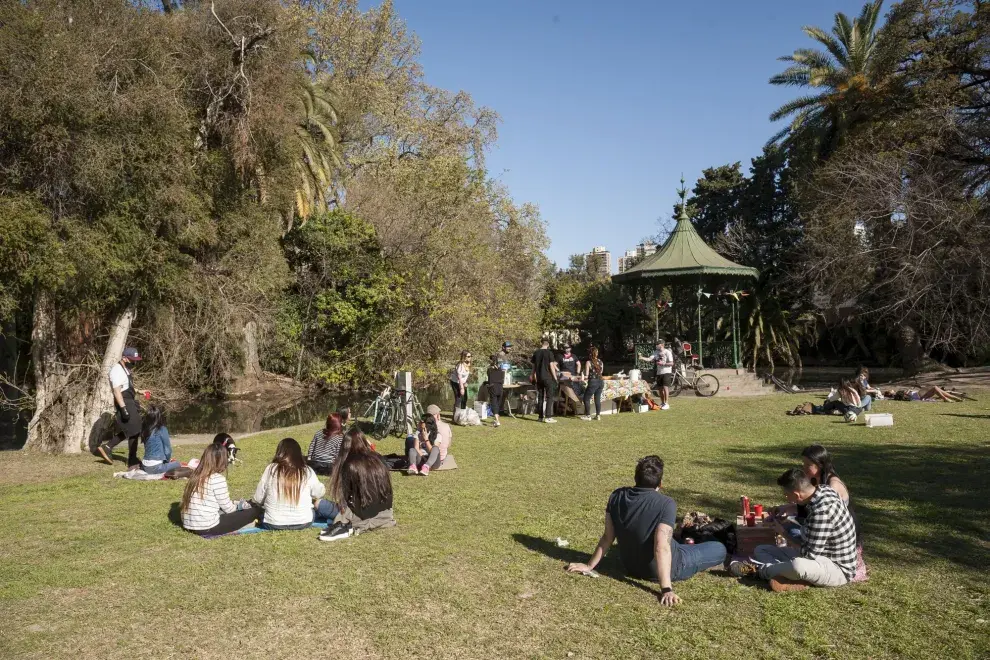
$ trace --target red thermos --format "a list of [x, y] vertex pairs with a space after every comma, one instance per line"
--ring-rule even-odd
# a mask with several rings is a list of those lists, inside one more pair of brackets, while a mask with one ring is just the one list
[[742, 515], [745, 517], [750, 514], [750, 509], [749, 498], [746, 496], [741, 496], [741, 503]]

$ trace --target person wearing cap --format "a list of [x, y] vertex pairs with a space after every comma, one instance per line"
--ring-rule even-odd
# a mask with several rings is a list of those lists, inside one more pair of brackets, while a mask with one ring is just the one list
[[560, 393], [564, 395], [564, 412], [567, 412], [568, 404], [576, 413], [576, 407], [580, 400], [578, 394], [575, 390], [575, 385], [581, 369], [581, 363], [572, 352], [572, 348], [570, 344], [565, 344], [563, 348], [563, 354], [558, 360], [558, 373]]
[[427, 476], [431, 470], [440, 467], [446, 459], [452, 439], [452, 428], [440, 418], [441, 410], [437, 405], [429, 405], [426, 410], [424, 421], [419, 424], [418, 437], [407, 438], [407, 457], [409, 461], [408, 473]]
[[511, 367], [511, 350], [513, 345], [511, 341], [505, 340], [502, 345], [501, 350], [496, 353], [497, 360], [500, 368], [505, 372], [509, 371]]
[[532, 358], [532, 365], [531, 382], [537, 386], [538, 394], [537, 408], [540, 422], [549, 423], [557, 423], [553, 417], [558, 373], [558, 366], [553, 354], [549, 348], [550, 339], [544, 336], [541, 340], [541, 348], [535, 352]]
[[[113, 463], [112, 450], [126, 438], [128, 444], [128, 457], [127, 462], [129, 469], [141, 466], [137, 456], [138, 443], [142, 430], [141, 412], [136, 400], [131, 371], [129, 366], [141, 360], [141, 356], [135, 347], [126, 347], [123, 352], [120, 361], [112, 367], [109, 373], [109, 379], [115, 406], [115, 416], [117, 427], [117, 433], [111, 441], [102, 444], [97, 448], [98, 452], [109, 465]], [[147, 398], [151, 393], [146, 390], [140, 390], [139, 393]]]
[[672, 351], [666, 347], [664, 339], [659, 339], [656, 345], [656, 349], [652, 355], [647, 357], [639, 355], [639, 359], [645, 361], [656, 363], [656, 386], [660, 391], [661, 405], [660, 410], [669, 410], [669, 388], [673, 382], [673, 370], [674, 360]]

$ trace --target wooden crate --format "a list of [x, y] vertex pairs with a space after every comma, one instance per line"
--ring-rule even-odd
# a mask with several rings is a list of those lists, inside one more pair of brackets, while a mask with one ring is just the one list
[[755, 527], [747, 527], [742, 516], [737, 516], [736, 535], [737, 545], [736, 554], [751, 557], [757, 546], [762, 545], [776, 545], [776, 531], [766, 518], [758, 520]]

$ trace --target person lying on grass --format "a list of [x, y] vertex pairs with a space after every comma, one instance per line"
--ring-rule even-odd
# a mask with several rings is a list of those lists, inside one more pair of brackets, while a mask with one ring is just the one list
[[231, 501], [225, 474], [228, 464], [227, 452], [222, 445], [211, 444], [206, 447], [197, 466], [187, 482], [180, 505], [181, 519], [183, 528], [197, 535], [220, 535], [235, 531], [254, 521], [259, 516], [259, 511], [246, 501], [235, 503]]
[[960, 394], [947, 391], [935, 386], [923, 392], [916, 390], [899, 390], [897, 391], [889, 390], [883, 393], [883, 397], [900, 401], [953, 402], [962, 402], [962, 397]]
[[318, 516], [332, 520], [339, 510], [332, 502], [321, 499], [326, 491], [313, 469], [306, 465], [298, 442], [291, 438], [285, 438], [278, 445], [272, 462], [264, 471], [253, 498], [254, 503], [264, 509], [261, 526], [271, 530], [299, 530], [309, 528], [314, 521], [314, 507]]
[[442, 465], [447, 456], [452, 439], [452, 428], [440, 418], [440, 408], [435, 405], [429, 405], [423, 419], [419, 424], [416, 436], [408, 436], [406, 446], [409, 465], [407, 470], [408, 474], [419, 474], [426, 477], [432, 469], [436, 469]]
[[672, 582], [685, 580], [699, 572], [723, 564], [727, 553], [725, 546], [715, 540], [695, 545], [683, 545], [673, 538], [673, 531], [676, 524], [676, 502], [660, 492], [664, 468], [663, 460], [657, 456], [648, 456], [638, 461], [635, 472], [635, 487], [622, 487], [612, 492], [606, 508], [605, 530], [588, 563], [571, 563], [566, 567], [566, 571], [586, 573], [594, 569], [611, 547], [613, 541], [617, 540], [622, 564], [629, 575], [637, 578], [658, 580], [661, 587], [661, 603], [665, 606], [674, 606], [682, 601], [673, 591]]
[[380, 456], [372, 450], [360, 430], [354, 428], [346, 435], [330, 481], [330, 494], [332, 499], [339, 504], [339, 513], [335, 516], [333, 524], [319, 535], [320, 541], [331, 541], [349, 537], [356, 533], [395, 525], [392, 508], [393, 504], [393, 492], [388, 468]]
[[809, 586], [836, 587], [846, 585], [855, 574], [857, 559], [855, 526], [849, 511], [835, 490], [825, 485], [816, 485], [803, 470], [794, 467], [780, 476], [778, 483], [790, 503], [807, 507], [808, 514], [802, 527], [802, 541], [798, 544], [775, 522], [776, 529], [787, 541], [787, 546], [763, 545], [756, 547], [754, 554], [755, 563], [735, 561], [730, 564], [730, 572], [738, 577], [756, 575], [770, 582], [771, 589], [778, 592], [804, 589]]

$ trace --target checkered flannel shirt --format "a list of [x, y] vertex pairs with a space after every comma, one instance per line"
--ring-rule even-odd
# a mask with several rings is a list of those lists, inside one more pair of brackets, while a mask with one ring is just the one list
[[855, 525], [849, 511], [834, 489], [820, 485], [808, 503], [808, 514], [803, 528], [804, 538], [800, 553], [802, 557], [813, 559], [820, 557], [829, 558], [849, 579], [855, 574], [857, 561]]

